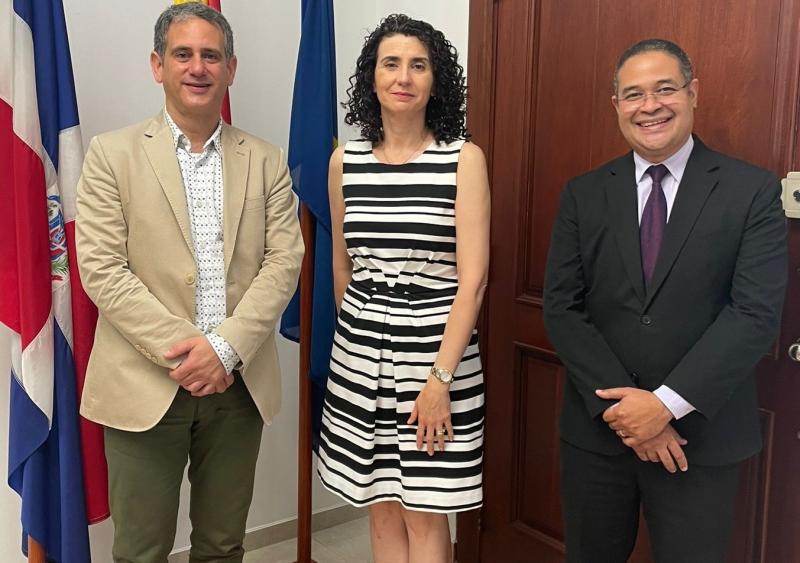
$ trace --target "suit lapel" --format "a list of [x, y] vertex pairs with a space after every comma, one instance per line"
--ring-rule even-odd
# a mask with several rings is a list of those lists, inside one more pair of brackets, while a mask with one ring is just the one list
[[185, 190], [179, 165], [177, 160], [174, 143], [171, 132], [162, 115], [160, 118], [154, 118], [145, 133], [145, 137], [142, 142], [144, 150], [171, 207], [188, 248], [193, 252], [191, 229]]
[[652, 280], [648, 287], [645, 308], [649, 306], [655, 295], [669, 273], [709, 196], [717, 184], [719, 166], [711, 151], [695, 136], [695, 146], [689, 159], [677, 193], [667, 225]]
[[230, 126], [223, 124], [222, 135], [222, 142], [223, 152], [222, 156], [223, 176], [223, 223], [225, 272], [227, 273], [234, 249], [245, 198], [248, 178], [250, 151], [244, 144], [244, 139]]
[[634, 164], [632, 152], [612, 163], [609, 177], [605, 186], [611, 225], [614, 231], [625, 269], [631, 284], [640, 300], [645, 301], [645, 291], [642, 270], [639, 237], [638, 210], [638, 203]]

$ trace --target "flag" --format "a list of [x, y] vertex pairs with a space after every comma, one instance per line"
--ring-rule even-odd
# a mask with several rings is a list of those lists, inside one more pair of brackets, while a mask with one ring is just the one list
[[[0, 202], [0, 321], [12, 329], [9, 428], [8, 483], [22, 499], [23, 553], [27, 548], [27, 534], [42, 544], [50, 561], [84, 563], [90, 560], [87, 523], [108, 516], [106, 472], [100, 427], [78, 419], [78, 399], [97, 315], [81, 288], [74, 261], [75, 190], [83, 158], [83, 154], [62, 0], [0, 0]], [[84, 488], [84, 469], [92, 478]]]
[[[226, 123], [231, 124], [231, 115], [229, 95], [227, 89], [223, 101], [221, 111], [221, 117]], [[182, 4], [190, 2], [198, 2], [209, 6], [221, 13], [221, 5], [220, 0], [174, 0], [174, 4]]]
[[[310, 369], [313, 393], [313, 423], [315, 442], [319, 435], [322, 407], [336, 320], [332, 272], [331, 225], [327, 184], [328, 161], [337, 141], [337, 122], [335, 66], [334, 17], [332, 0], [302, 0], [301, 13], [301, 37], [295, 77], [291, 118], [288, 160], [294, 188], [301, 202], [308, 207], [316, 223], [314, 247], [314, 280]], [[280, 333], [291, 340], [299, 340], [299, 290], [294, 296], [282, 318]]]

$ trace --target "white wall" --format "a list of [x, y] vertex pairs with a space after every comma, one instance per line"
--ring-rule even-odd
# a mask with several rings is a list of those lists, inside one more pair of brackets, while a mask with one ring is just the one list
[[[150, 75], [148, 59], [152, 44], [152, 28], [159, 13], [169, 2], [165, 0], [141, 0], [121, 3], [104, 0], [64, 0], [84, 144], [96, 134], [142, 120], [158, 112], [163, 104], [163, 92]], [[300, 32], [300, 1], [287, 0], [263, 2], [238, 0], [225, 0], [222, 7], [234, 30], [236, 52], [239, 60], [236, 81], [230, 92], [233, 124], [287, 148], [293, 83]], [[296, 517], [297, 346], [279, 338], [279, 350], [283, 372], [283, 409], [271, 427], [265, 428], [257, 471], [254, 499], [248, 520], [248, 529], [254, 529]], [[443, 31], [460, 53], [462, 65], [466, 68], [468, 16], [468, 0], [335, 0], [337, 83], [341, 102], [365, 35], [390, 13], [402, 12], [427, 21]], [[24, 562], [20, 552], [19, 497], [7, 486], [0, 488], [0, 552], [5, 563]], [[109, 562], [113, 528], [108, 521], [90, 527], [93, 562]], [[7, 475], [8, 384], [0, 384], [0, 474]], [[187, 488], [184, 482], [175, 548], [187, 547], [189, 530]], [[314, 480], [314, 510], [321, 510], [340, 505], [340, 500], [327, 492]], [[8, 330], [0, 324], [0, 374], [10, 374]], [[340, 141], [360, 136], [342, 123], [343, 112], [340, 107]]]

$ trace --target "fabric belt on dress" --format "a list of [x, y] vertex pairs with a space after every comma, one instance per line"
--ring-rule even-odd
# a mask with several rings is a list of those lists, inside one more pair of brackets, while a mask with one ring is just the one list
[[454, 296], [457, 292], [457, 286], [447, 288], [433, 289], [416, 285], [389, 286], [384, 283], [378, 283], [368, 280], [353, 280], [349, 285], [353, 288], [364, 293], [408, 299], [430, 299]]

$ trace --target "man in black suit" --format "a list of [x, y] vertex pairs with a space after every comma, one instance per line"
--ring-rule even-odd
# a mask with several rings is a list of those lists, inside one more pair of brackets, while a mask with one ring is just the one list
[[672, 563], [711, 563], [724, 561], [732, 531], [739, 463], [761, 449], [754, 367], [777, 336], [787, 274], [785, 232], [778, 180], [768, 172], [709, 149], [691, 132], [700, 88], [687, 55], [674, 42], [646, 39], [622, 53], [615, 72], [613, 101], [621, 131], [634, 151], [568, 182], [562, 194], [548, 258], [544, 294], [544, 315], [546, 330], [568, 372], [561, 422], [562, 498], [566, 527], [567, 560], [575, 563], [626, 562], [635, 542], [641, 504], [657, 561]]

